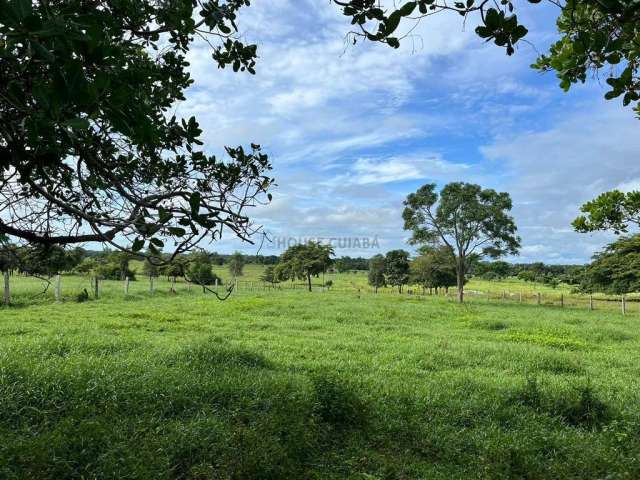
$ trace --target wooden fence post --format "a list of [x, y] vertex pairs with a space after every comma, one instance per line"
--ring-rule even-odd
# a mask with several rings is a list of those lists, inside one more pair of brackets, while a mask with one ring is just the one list
[[238, 280], [239, 279], [235, 278], [235, 284], [234, 288], [237, 293], [238, 290]]
[[522, 303], [523, 301], [523, 297], [522, 292], [519, 292], [519, 303]]
[[99, 297], [99, 277], [96, 275], [94, 278], [94, 295], [95, 299], [98, 299]]
[[623, 294], [621, 298], [621, 302], [622, 314], [625, 315], [626, 313], [626, 302], [625, 297]]
[[538, 291], [537, 296], [537, 305], [541, 305], [541, 295]]
[[150, 275], [149, 277], [150, 281], [149, 286], [149, 292], [152, 293], [154, 292], [154, 279], [153, 275]]
[[175, 284], [176, 286], [176, 278], [174, 275], [171, 280], [171, 293], [176, 293]]
[[129, 276], [126, 276], [124, 280], [124, 294], [127, 295], [128, 295], [129, 291], [129, 280], [130, 282]]
[[6, 307], [10, 305], [10, 292], [9, 271], [7, 270], [3, 272], [4, 282], [3, 303]]
[[218, 292], [218, 286], [219, 282], [218, 278], [215, 278], [214, 284], [215, 286], [215, 291]]
[[61, 301], [61, 276], [59, 273], [56, 275], [55, 296], [55, 301], [58, 303], [62, 302]]
[[593, 295], [590, 295], [589, 302], [589, 308], [592, 312], [594, 310], [593, 297]]
[[564, 296], [561, 292], [560, 301], [560, 306], [563, 307], [564, 307]]

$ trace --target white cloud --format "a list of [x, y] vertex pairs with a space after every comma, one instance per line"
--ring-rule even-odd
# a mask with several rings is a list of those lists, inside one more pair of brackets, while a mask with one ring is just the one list
[[[177, 110], [180, 115], [196, 115], [202, 126], [207, 148], [216, 153], [225, 145], [260, 143], [270, 155], [279, 185], [272, 204], [255, 210], [255, 219], [276, 235], [339, 236], [379, 235], [381, 249], [406, 247], [400, 214], [403, 198], [421, 182], [471, 181], [510, 192], [523, 243], [521, 260], [584, 261], [608, 239], [608, 235], [577, 235], [569, 225], [583, 202], [612, 187], [628, 189], [640, 187], [640, 164], [636, 159], [640, 146], [636, 120], [616, 104], [602, 102], [598, 88], [579, 88], [569, 95], [560, 94], [552, 75], [541, 77], [527, 67], [537, 55], [534, 49], [523, 45], [513, 57], [506, 58], [503, 50], [477, 39], [470, 23], [464, 29], [457, 15], [439, 16], [423, 21], [398, 51], [371, 42], [352, 46], [344, 41], [350, 24], [334, 6], [314, 0], [276, 0], [254, 3], [238, 20], [244, 38], [259, 45], [258, 75], [238, 74], [215, 67], [209, 46], [202, 45], [189, 54], [195, 84]], [[555, 38], [554, 29], [544, 30], [554, 12], [537, 5], [519, 7], [519, 15], [531, 29], [531, 40], [540, 52]], [[214, 248], [232, 250], [234, 243], [227, 238]]]
[[446, 162], [441, 155], [428, 153], [418, 156], [397, 156], [379, 159], [375, 158], [358, 158], [351, 168], [351, 172], [334, 179], [334, 182], [353, 183], [360, 185], [380, 184], [411, 180], [432, 179], [463, 175], [470, 169], [469, 165]]

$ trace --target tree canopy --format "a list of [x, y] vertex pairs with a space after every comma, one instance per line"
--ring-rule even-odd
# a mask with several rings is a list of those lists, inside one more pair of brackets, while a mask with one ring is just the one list
[[243, 276], [244, 267], [245, 263], [245, 259], [241, 252], [236, 251], [229, 257], [228, 261], [228, 265], [229, 271], [233, 277]]
[[614, 294], [622, 294], [640, 291], [640, 235], [622, 237], [607, 246], [603, 251], [596, 254], [591, 264], [586, 267], [581, 276], [580, 290], [588, 293], [599, 292]]
[[280, 264], [276, 266], [277, 277], [283, 280], [293, 279], [306, 280], [308, 290], [312, 292], [311, 276], [317, 276], [326, 271], [332, 262], [331, 258], [334, 254], [332, 246], [312, 241], [302, 244], [298, 244], [290, 247], [282, 254]]
[[386, 286], [386, 280], [385, 276], [386, 268], [386, 261], [384, 255], [378, 254], [369, 259], [368, 280], [368, 284], [374, 288], [376, 292], [380, 288]]
[[424, 247], [420, 249], [420, 255], [413, 260], [410, 264], [410, 277], [411, 281], [425, 288], [431, 289], [448, 288], [457, 285], [456, 259], [449, 247], [443, 245], [439, 245], [435, 247]]
[[139, 252], [146, 246], [153, 255], [170, 239], [177, 254], [192, 247], [203, 238], [217, 239], [225, 228], [246, 241], [256, 232], [245, 211], [263, 200], [272, 181], [267, 175], [271, 165], [258, 145], [225, 147], [224, 157], [207, 154], [200, 138], [202, 133], [196, 118], [178, 118], [170, 113], [176, 102], [184, 100], [184, 91], [192, 84], [185, 56], [197, 40], [211, 44], [213, 61], [218, 67], [254, 73], [256, 45], [246, 45], [236, 38], [238, 10], [249, 5], [249, 0], [226, 0], [157, 2], [137, 0], [47, 0], [0, 0], [0, 165], [1, 169], [0, 232], [36, 244], [69, 244], [93, 241], [109, 243], [120, 249]]
[[[558, 8], [557, 29], [560, 38], [550, 46], [549, 52], [540, 55], [532, 67], [541, 71], [555, 71], [560, 81], [560, 87], [567, 91], [573, 84], [585, 82], [590, 75], [599, 78], [604, 75], [610, 89], [605, 95], [606, 100], [622, 96], [624, 106], [634, 102], [636, 112], [640, 113], [640, 79], [638, 73], [640, 62], [640, 50], [638, 46], [638, 27], [640, 23], [640, 2], [627, 0], [550, 0], [546, 3]], [[519, 21], [515, 2], [504, 0], [500, 2], [485, 0], [473, 0], [448, 2], [435, 0], [420, 0], [399, 2], [375, 0], [334, 0], [342, 9], [343, 14], [349, 17], [355, 28], [350, 34], [354, 42], [361, 39], [385, 43], [397, 49], [403, 37], [408, 36], [417, 23], [431, 17], [447, 13], [460, 15], [464, 22], [477, 22], [476, 33], [480, 38], [505, 49], [507, 55], [514, 55], [516, 46], [523, 42], [528, 32], [528, 28]], [[527, 0], [532, 4], [540, 4], [543, 0]], [[404, 23], [410, 23], [403, 29], [399, 27]]]
[[634, 191], [626, 193], [617, 190], [612, 190], [614, 191], [604, 192], [595, 199], [584, 204], [581, 208], [582, 215], [579, 216], [574, 220], [573, 225], [576, 231], [585, 233], [602, 230], [610, 230], [617, 234], [627, 232], [630, 225], [640, 225], [640, 191]]
[[409, 280], [409, 273], [410, 269], [409, 260], [409, 252], [399, 249], [387, 252], [385, 259], [385, 272], [386, 282], [391, 285], [397, 287], [399, 292], [402, 292], [403, 285], [407, 284]]
[[516, 233], [517, 229], [514, 220], [509, 214], [512, 204], [509, 194], [505, 192], [499, 193], [492, 189], [482, 189], [479, 185], [457, 182], [446, 185], [438, 195], [435, 184], [426, 184], [407, 197], [403, 214], [404, 228], [412, 232], [410, 243], [421, 245], [433, 245], [440, 241], [456, 256], [458, 299], [462, 303], [467, 259], [475, 252], [495, 258], [507, 254], [517, 254], [520, 244], [520, 239]]

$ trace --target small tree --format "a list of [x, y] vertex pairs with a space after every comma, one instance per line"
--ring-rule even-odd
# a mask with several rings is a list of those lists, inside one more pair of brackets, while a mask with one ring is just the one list
[[276, 269], [273, 265], [268, 265], [265, 269], [260, 277], [261, 281], [272, 284], [272, 285], [277, 283], [280, 281], [279, 280]]
[[234, 278], [243, 275], [243, 270], [245, 263], [245, 259], [242, 253], [236, 251], [231, 255], [229, 259], [228, 264], [229, 271]]
[[217, 279], [218, 285], [222, 285], [222, 281], [212, 270], [212, 261], [208, 253], [204, 251], [198, 252], [191, 254], [188, 271], [186, 272], [188, 277], [187, 280], [200, 285], [211, 285], [215, 284]]
[[409, 263], [409, 253], [403, 250], [392, 250], [387, 253], [385, 259], [385, 269], [386, 279], [389, 284], [398, 287], [398, 290], [401, 294], [403, 285], [407, 284], [409, 280], [409, 272], [410, 268]]
[[416, 283], [425, 288], [432, 289], [448, 288], [457, 284], [456, 261], [450, 249], [445, 246], [438, 246], [434, 248], [422, 248], [420, 251], [421, 255], [412, 261], [410, 267], [410, 275], [411, 281]]
[[386, 282], [385, 275], [386, 265], [385, 258], [382, 254], [378, 254], [371, 258], [369, 262], [368, 280], [368, 284], [374, 287], [376, 294], [379, 288], [386, 286]]
[[276, 270], [280, 278], [285, 279], [295, 279], [307, 280], [308, 290], [312, 292], [311, 276], [317, 276], [326, 271], [332, 262], [331, 257], [334, 253], [333, 248], [329, 245], [324, 245], [318, 242], [311, 241], [305, 244], [295, 245], [287, 249], [282, 255], [281, 262]]
[[505, 192], [499, 193], [491, 189], [483, 189], [478, 185], [456, 182], [446, 185], [438, 195], [435, 184], [427, 184], [408, 196], [403, 213], [404, 228], [413, 232], [410, 243], [428, 245], [441, 240], [451, 251], [456, 259], [458, 301], [463, 302], [467, 259], [476, 251], [494, 258], [507, 254], [517, 254], [520, 244], [520, 239], [516, 234], [517, 229], [513, 219], [508, 213], [512, 207], [511, 197]]

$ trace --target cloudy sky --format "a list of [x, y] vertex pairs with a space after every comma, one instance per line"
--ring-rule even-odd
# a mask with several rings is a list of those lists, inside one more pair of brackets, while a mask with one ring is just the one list
[[[398, 50], [372, 43], [352, 45], [344, 41], [350, 25], [337, 8], [322, 0], [265, 0], [253, 2], [238, 22], [244, 40], [258, 44], [260, 60], [256, 76], [217, 69], [207, 45], [199, 45], [190, 55], [195, 83], [176, 112], [182, 115], [197, 115], [209, 150], [218, 153], [223, 145], [261, 144], [272, 160], [277, 184], [272, 203], [251, 213], [276, 242], [262, 246], [261, 254], [277, 253], [287, 238], [338, 238], [338, 255], [368, 256], [395, 248], [407, 248], [401, 217], [403, 198], [426, 182], [468, 181], [511, 193], [514, 202], [514, 215], [524, 244], [518, 262], [583, 263], [610, 238], [606, 236], [574, 234], [569, 226], [583, 202], [610, 188], [632, 188], [640, 183], [638, 120], [616, 101], [603, 101], [605, 86], [597, 79], [563, 94], [553, 74], [542, 75], [528, 67], [555, 37], [553, 6], [521, 5], [519, 14], [529, 29], [528, 44], [522, 44], [513, 57], [507, 57], [502, 49], [483, 43], [457, 15], [445, 15], [424, 20]], [[226, 252], [237, 249], [254, 254], [259, 248], [229, 238], [205, 248]], [[367, 238], [375, 248], [364, 248]]]

